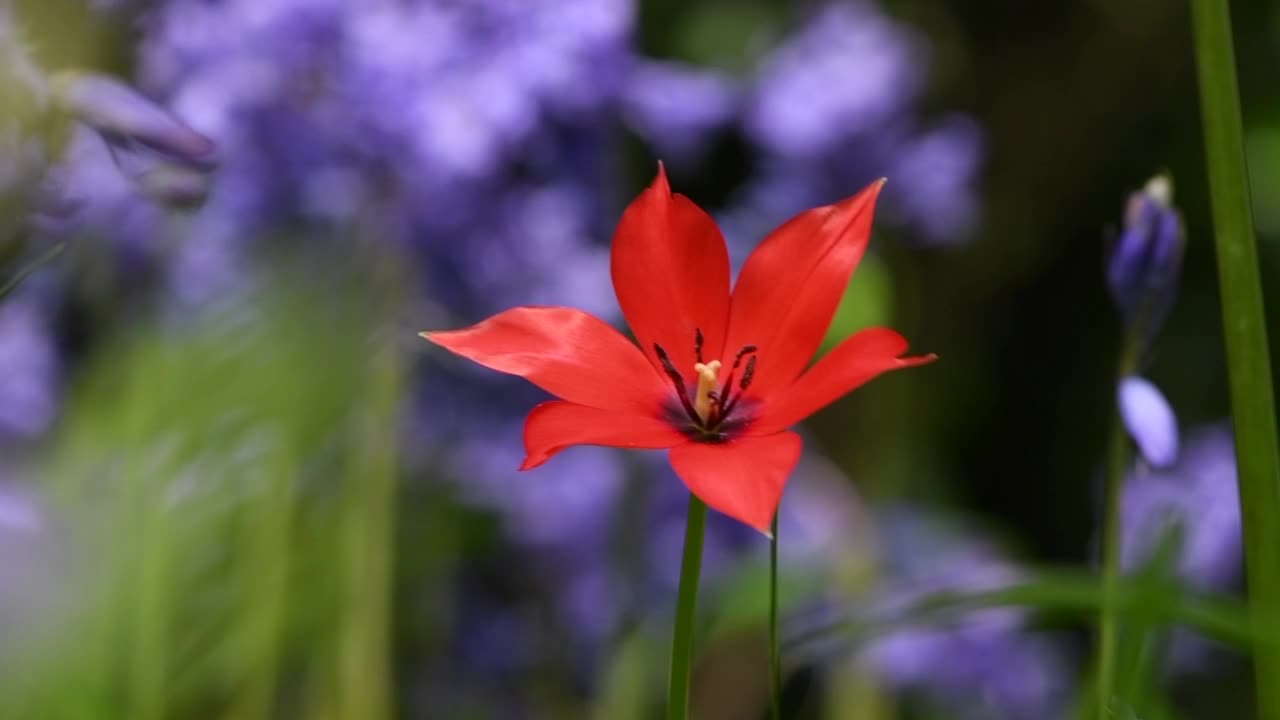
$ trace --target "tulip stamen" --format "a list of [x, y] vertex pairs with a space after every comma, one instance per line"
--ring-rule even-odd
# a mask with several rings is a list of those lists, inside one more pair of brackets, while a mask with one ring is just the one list
[[[746, 345], [739, 350], [735, 357], [734, 362], [724, 384], [719, 393], [719, 398], [721, 402], [719, 415], [721, 420], [728, 416], [754, 378], [757, 356], [757, 347], [753, 345]], [[746, 367], [743, 375], [738, 384], [738, 394], [733, 393], [735, 374], [736, 370], [741, 366], [745, 357]]]
[[659, 344], [655, 343], [654, 348], [655, 353], [663, 367], [664, 371], [672, 381], [675, 386], [679, 400], [691, 419], [699, 418], [694, 406], [690, 401], [683, 377], [666, 352]]
[[715, 389], [719, 371], [722, 365], [719, 360], [714, 360], [709, 363], [698, 363], [693, 367], [698, 375], [698, 380], [694, 402], [694, 409], [698, 417], [705, 426], [713, 418], [713, 411], [717, 405], [711, 396]]

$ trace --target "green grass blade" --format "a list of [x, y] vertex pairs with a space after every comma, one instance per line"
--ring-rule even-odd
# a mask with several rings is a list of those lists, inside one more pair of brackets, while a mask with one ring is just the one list
[[[1195, 0], [1191, 2], [1209, 181], [1211, 190], [1221, 297], [1239, 473], [1239, 480], [1249, 594], [1257, 623], [1269, 630], [1275, 626], [1280, 608], [1280, 455], [1260, 276], [1244, 151], [1242, 121], [1227, 0]], [[1280, 648], [1269, 633], [1255, 645], [1255, 668], [1258, 690], [1259, 716], [1267, 720], [1280, 719]]]
[[[935, 593], [890, 614], [847, 617], [830, 624], [788, 635], [783, 648], [798, 649], [806, 644], [826, 641], [833, 636], [844, 635], [858, 642], [919, 624], [952, 622], [975, 610], [996, 607], [1026, 608], [1050, 616], [1088, 620], [1099, 612], [1104, 602], [1104, 591], [1098, 579], [1087, 572], [1076, 570], [1042, 570], [1029, 575], [1024, 582], [997, 589], [970, 592], [950, 591]], [[1162, 593], [1152, 593], [1148, 579], [1120, 578], [1115, 589], [1116, 613], [1123, 620], [1131, 619], [1153, 625], [1183, 624], [1206, 636], [1228, 645], [1244, 648], [1249, 646], [1257, 635], [1268, 631], [1254, 626], [1245, 607], [1233, 599], [1182, 591], [1172, 584]]]

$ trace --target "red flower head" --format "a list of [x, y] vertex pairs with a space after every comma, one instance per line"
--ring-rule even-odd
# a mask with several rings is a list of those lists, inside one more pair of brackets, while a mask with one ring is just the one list
[[527, 456], [521, 469], [535, 468], [566, 447], [583, 444], [670, 450], [670, 463], [691, 492], [712, 508], [766, 533], [801, 450], [801, 437], [787, 428], [885, 371], [931, 362], [936, 356], [902, 357], [908, 344], [895, 330], [868, 328], [845, 340], [806, 371], [869, 241], [874, 205], [883, 180], [840, 202], [803, 212], [772, 232], [747, 259], [731, 295], [728, 247], [712, 218], [685, 196], [672, 193], [661, 165], [656, 180], [624, 212], [612, 245], [612, 279], [619, 302], [639, 347], [601, 319], [568, 307], [517, 307], [461, 330], [421, 333], [425, 338], [488, 368], [523, 377], [561, 399], [537, 405], [527, 418], [524, 436]]

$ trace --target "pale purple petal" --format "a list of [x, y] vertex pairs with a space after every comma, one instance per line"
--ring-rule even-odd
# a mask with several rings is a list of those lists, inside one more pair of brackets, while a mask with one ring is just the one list
[[91, 73], [66, 73], [57, 78], [55, 85], [58, 102], [76, 118], [108, 136], [135, 140], [147, 146], [186, 161], [204, 163], [212, 162], [215, 147], [212, 141], [179, 119], [172, 113], [119, 80], [106, 75]]
[[1157, 468], [1163, 468], [1172, 465], [1178, 458], [1179, 440], [1177, 418], [1165, 397], [1155, 385], [1142, 377], [1130, 376], [1120, 382], [1117, 392], [1117, 401], [1120, 414], [1126, 428], [1148, 463]]

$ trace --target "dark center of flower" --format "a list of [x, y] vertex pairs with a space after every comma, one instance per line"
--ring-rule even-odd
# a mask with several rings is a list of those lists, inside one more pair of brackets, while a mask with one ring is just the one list
[[746, 345], [738, 350], [722, 384], [717, 388], [724, 365], [719, 360], [703, 361], [703, 336], [700, 329], [695, 331], [695, 354], [697, 361], [694, 367], [698, 379], [692, 399], [683, 376], [662, 347], [655, 342], [654, 350], [665, 372], [674, 385], [680, 407], [673, 407], [673, 418], [692, 439], [706, 442], [724, 442], [728, 437], [728, 432], [746, 421], [743, 412], [735, 413], [745, 392], [753, 380], [757, 362], [756, 345]]

